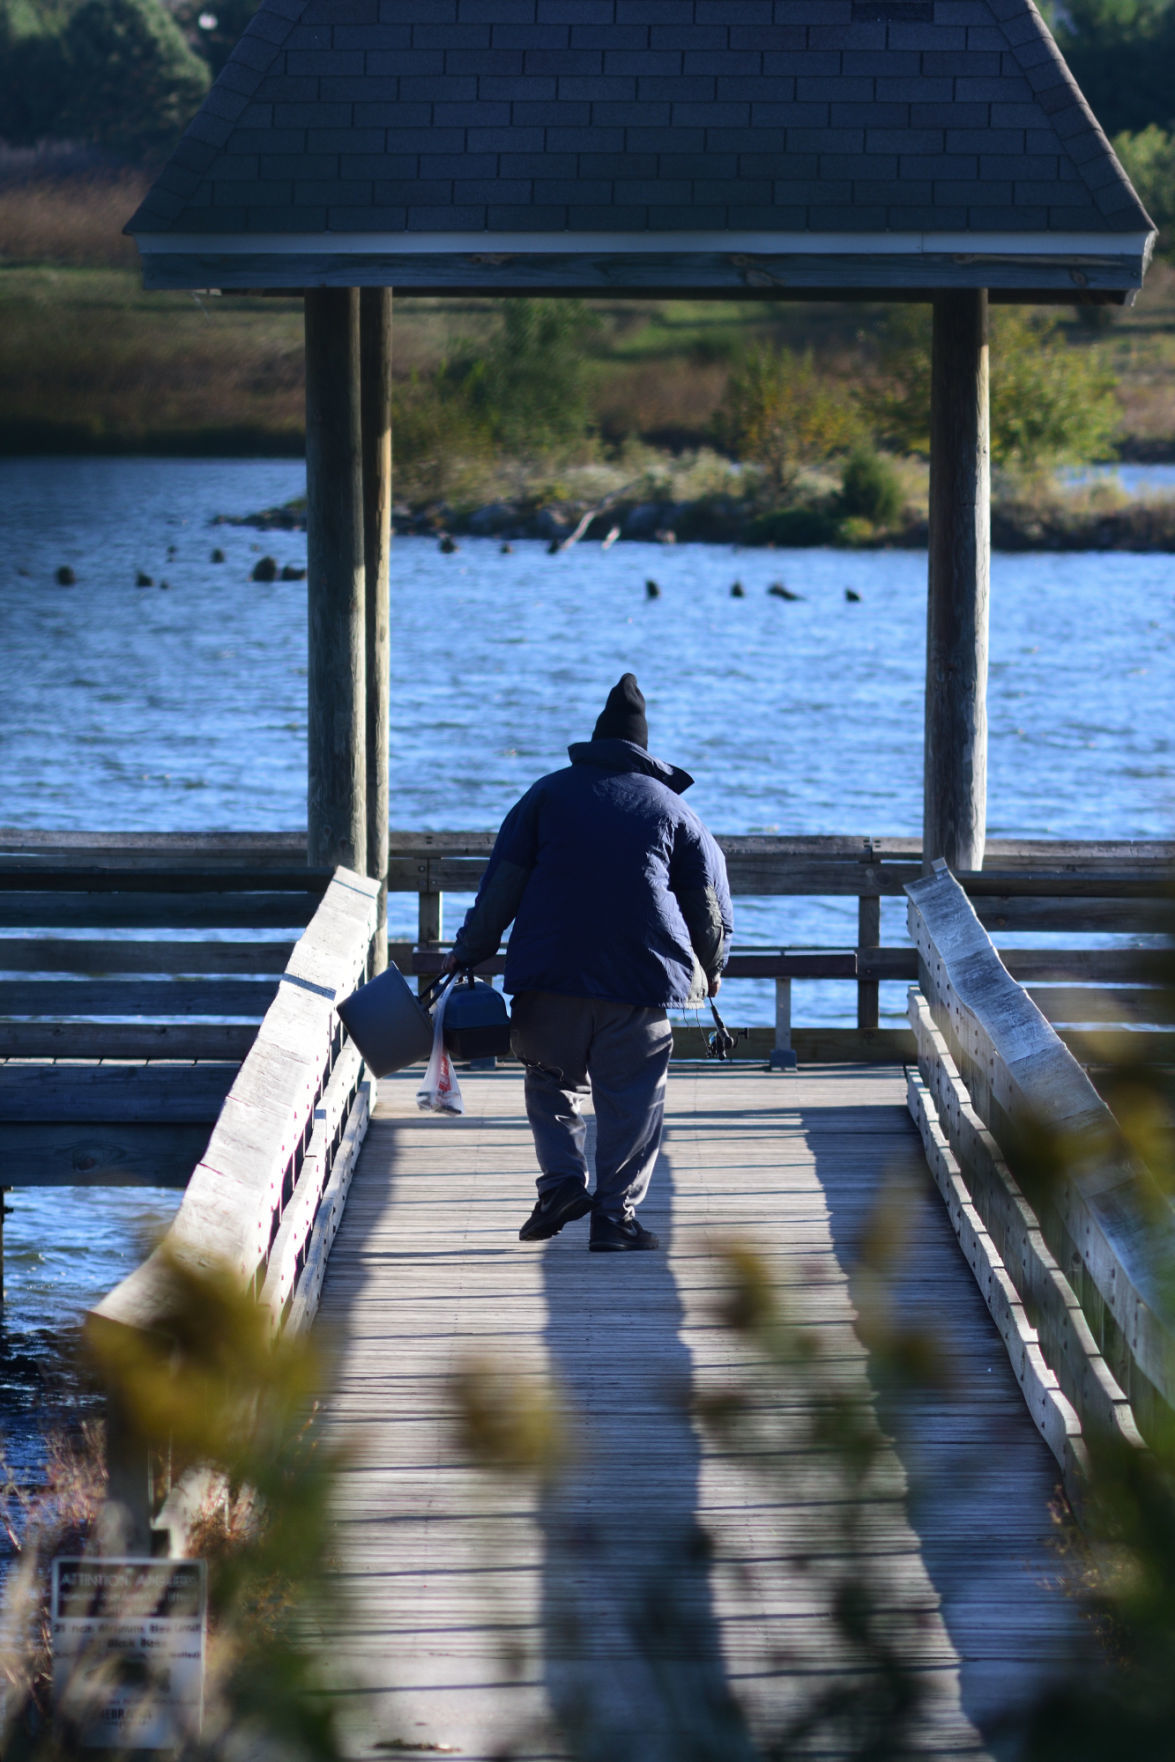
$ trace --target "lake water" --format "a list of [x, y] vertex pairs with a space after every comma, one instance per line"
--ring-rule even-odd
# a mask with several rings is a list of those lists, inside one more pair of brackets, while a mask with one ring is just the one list
[[[696, 775], [689, 799], [715, 831], [908, 835], [920, 831], [926, 562], [921, 552], [739, 551], [726, 547], [582, 546], [550, 558], [542, 544], [465, 540], [451, 557], [425, 539], [397, 539], [392, 567], [391, 822], [403, 828], [491, 828], [535, 776], [564, 762], [567, 742], [587, 736], [610, 685], [631, 668], [648, 698], [652, 748]], [[0, 750], [5, 786], [0, 822], [29, 828], [289, 829], [305, 822], [306, 637], [304, 584], [249, 580], [259, 554], [304, 565], [305, 535], [210, 524], [216, 515], [244, 515], [302, 492], [305, 469], [296, 461], [0, 460]], [[995, 555], [992, 565], [989, 814], [990, 836], [1169, 837], [1175, 824], [1171, 723], [1175, 681], [1175, 559], [1167, 555]], [[137, 1234], [169, 1213], [172, 1195], [17, 1193], [5, 1233], [8, 1298], [3, 1321], [9, 1405], [38, 1401], [46, 1338], [138, 1259]], [[798, 944], [854, 940], [854, 907], [841, 901], [742, 903], [739, 940]], [[846, 989], [796, 990], [797, 1020], [830, 1020], [852, 1006]], [[729, 990], [732, 1020], [767, 1020], [767, 987]], [[392, 934], [414, 931], [415, 899], [393, 899]], [[884, 937], [900, 934], [901, 907], [888, 905]], [[777, 580], [804, 597], [790, 604], [766, 592]], [[74, 567], [77, 586], [55, 585], [59, 564]], [[446, 922], [454, 928], [463, 902], [451, 901]], [[900, 1010], [900, 987], [884, 1003]]]

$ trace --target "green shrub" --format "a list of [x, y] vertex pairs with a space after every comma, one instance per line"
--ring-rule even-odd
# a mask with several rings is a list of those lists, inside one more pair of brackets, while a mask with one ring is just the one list
[[582, 441], [590, 427], [585, 340], [600, 321], [581, 301], [523, 299], [504, 302], [501, 331], [481, 353], [460, 356], [442, 374], [449, 390], [459, 390], [474, 421], [486, 431], [495, 445], [525, 459]]
[[858, 446], [850, 455], [845, 464], [839, 501], [840, 510], [845, 516], [861, 518], [877, 526], [889, 526], [896, 522], [901, 513], [903, 502], [900, 480], [892, 463], [870, 448]]
[[1157, 248], [1162, 255], [1175, 256], [1175, 134], [1152, 124], [1137, 133], [1125, 131], [1114, 137], [1113, 147], [1144, 205], [1160, 232]]
[[[1065, 463], [1082, 463], [1109, 456], [1119, 419], [1114, 376], [1095, 352], [1069, 343], [1054, 317], [1003, 305], [990, 311], [990, 378], [991, 457], [994, 463], [1031, 472]], [[882, 384], [872, 403], [878, 437], [901, 452], [929, 454], [931, 314], [927, 306], [897, 308], [886, 320]]]
[[1064, 463], [1083, 463], [1113, 455], [1113, 440], [1120, 418], [1113, 374], [1093, 351], [1068, 344], [1055, 320], [1014, 308], [1001, 308], [996, 311], [991, 348], [991, 451], [995, 463], [1032, 472]]
[[739, 460], [759, 466], [777, 499], [787, 495], [804, 466], [819, 464], [851, 446], [861, 433], [860, 415], [850, 394], [818, 370], [810, 350], [803, 354], [767, 345], [750, 352], [731, 374], [716, 421], [717, 439]]
[[485, 465], [493, 449], [487, 429], [474, 418], [461, 389], [445, 383], [442, 376], [425, 380], [414, 374], [410, 379], [393, 386], [393, 467], [396, 496], [415, 502], [442, 501], [458, 491], [473, 464]]
[[748, 544], [766, 544], [799, 548], [832, 545], [838, 537], [838, 523], [830, 513], [811, 506], [794, 506], [766, 511], [745, 527], [745, 539]]

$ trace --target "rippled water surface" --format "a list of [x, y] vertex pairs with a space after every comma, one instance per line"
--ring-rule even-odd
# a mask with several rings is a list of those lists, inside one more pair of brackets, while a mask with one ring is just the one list
[[[652, 748], [696, 774], [691, 801], [715, 830], [912, 835], [920, 829], [926, 556], [907, 552], [763, 551], [619, 544], [608, 552], [582, 545], [552, 559], [541, 544], [466, 540], [448, 557], [430, 540], [396, 540], [392, 570], [391, 822], [399, 827], [490, 828], [536, 775], [563, 762], [567, 742], [587, 736], [609, 686], [631, 667], [648, 697]], [[0, 460], [0, 633], [4, 823], [44, 828], [283, 829], [305, 823], [305, 584], [250, 581], [258, 555], [304, 564], [305, 535], [209, 524], [280, 502], [304, 489], [304, 467], [289, 461]], [[989, 827], [992, 836], [1170, 837], [1175, 817], [1171, 764], [1175, 560], [1165, 555], [996, 555], [992, 565]], [[136, 1229], [170, 1210], [170, 1195], [17, 1195], [7, 1231], [9, 1362], [39, 1359], [37, 1341], [71, 1305], [88, 1301], [137, 1258]], [[853, 940], [851, 906], [761, 902], [740, 910], [744, 942]], [[394, 901], [393, 929], [411, 930], [415, 901]], [[777, 580], [804, 597], [790, 604], [766, 591]], [[55, 586], [58, 565], [74, 568], [77, 586]]]

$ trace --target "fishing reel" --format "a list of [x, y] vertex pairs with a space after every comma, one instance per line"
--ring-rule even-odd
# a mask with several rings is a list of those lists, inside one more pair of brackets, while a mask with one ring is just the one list
[[716, 1030], [707, 1037], [707, 1058], [722, 1062], [728, 1061], [732, 1057], [739, 1035], [727, 1028], [712, 997], [710, 1006]]

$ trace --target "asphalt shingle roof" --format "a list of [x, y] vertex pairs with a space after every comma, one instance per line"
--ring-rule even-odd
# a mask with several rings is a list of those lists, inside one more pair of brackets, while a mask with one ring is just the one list
[[1152, 226], [1030, 0], [405, 0], [266, 0], [129, 228], [137, 235], [379, 235], [381, 242], [418, 235], [544, 235], [557, 245], [584, 234], [626, 235], [664, 250], [672, 234], [1147, 234]]

